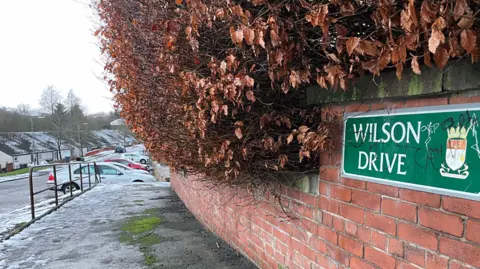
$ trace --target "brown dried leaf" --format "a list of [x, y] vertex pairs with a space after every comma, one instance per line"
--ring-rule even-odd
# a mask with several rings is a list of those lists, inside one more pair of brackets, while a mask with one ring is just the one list
[[391, 58], [391, 55], [389, 50], [385, 49], [380, 56], [378, 60], [378, 62], [379, 70], [383, 70], [390, 62]]
[[251, 1], [254, 6], [257, 6], [265, 3], [265, 0], [253, 0]]
[[264, 32], [262, 30], [258, 30], [256, 33], [255, 38], [255, 43], [265, 49]]
[[287, 144], [289, 144], [293, 141], [294, 135], [292, 132], [287, 138]]
[[459, 28], [464, 29], [470, 29], [473, 25], [475, 23], [475, 19], [473, 17], [473, 12], [467, 4], [465, 7], [464, 5], [465, 13], [458, 22], [457, 24]]
[[478, 62], [480, 59], [480, 50], [477, 46], [477, 50], [475, 51], [471, 54], [471, 58], [472, 64]]
[[435, 20], [437, 12], [438, 12], [438, 5], [431, 3], [427, 1], [423, 1], [421, 7], [420, 15], [422, 20], [429, 23], [433, 22]]
[[303, 125], [299, 127], [299, 132], [302, 133], [306, 133], [309, 129], [310, 128], [304, 125]]
[[327, 87], [326, 80], [324, 76], [317, 76], [317, 80], [316, 78], [318, 84], [322, 87], [326, 89], [327, 89]]
[[281, 41], [280, 37], [278, 36], [277, 32], [272, 29], [270, 32], [270, 37], [272, 46], [275, 47], [280, 45]]
[[405, 37], [406, 37], [406, 41], [405, 43], [408, 49], [413, 51], [417, 50], [419, 38], [419, 34], [417, 33], [407, 33]]
[[452, 58], [463, 55], [464, 50], [463, 49], [459, 43], [459, 41], [457, 37], [450, 37], [448, 41], [449, 54]]
[[290, 119], [286, 117], [285, 116], [282, 120], [282, 121], [287, 128], [290, 129], [292, 128]]
[[190, 37], [191, 36], [192, 28], [193, 27], [190, 26], [186, 27], [185, 32], [187, 37]]
[[475, 51], [477, 46], [476, 41], [477, 41], [477, 37], [475, 33], [472, 30], [468, 29], [464, 29], [461, 33], [461, 45], [466, 51], [469, 54]]
[[418, 25], [418, 20], [416, 14], [415, 3], [414, 5], [415, 0], [410, 0], [409, 3], [408, 8], [408, 12], [412, 21], [412, 22], [414, 25]]
[[305, 135], [302, 133], [301, 133], [297, 135], [297, 140], [299, 144], [302, 144], [304, 141]]
[[220, 19], [222, 19], [224, 17], [225, 13], [224, 9], [222, 8], [220, 8], [216, 10], [216, 17]]
[[338, 59], [338, 57], [333, 53], [326, 53], [327, 57], [337, 63], [341, 63], [340, 59]]
[[270, 136], [265, 139], [263, 139], [264, 144], [264, 148], [267, 149], [268, 149], [272, 150], [273, 148], [274, 143], [274, 139]]
[[347, 51], [349, 55], [350, 56], [357, 47], [358, 46], [360, 42], [360, 38], [356, 37], [350, 37], [347, 41], [346, 43], [347, 47]]
[[378, 51], [376, 46], [374, 42], [363, 40], [362, 40], [356, 48], [355, 51], [361, 54], [361, 55], [365, 55], [366, 54], [372, 56], [376, 56], [378, 55]]
[[338, 23], [336, 25], [335, 23], [335, 28], [338, 36], [345, 37], [348, 33], [348, 29], [344, 26]]
[[238, 139], [242, 139], [243, 138], [243, 134], [242, 133], [241, 128], [236, 128], [235, 130], [235, 134]]
[[235, 32], [236, 32], [235, 27], [231, 26], [229, 30], [230, 32], [231, 38], [234, 43], [236, 43], [236, 39]]
[[398, 48], [394, 50], [391, 54], [391, 60], [393, 64], [397, 64], [397, 63], [399, 60], [399, 52]]
[[443, 46], [439, 46], [441, 47], [438, 47], [436, 52], [434, 55], [434, 60], [437, 67], [437, 68], [442, 69], [445, 67], [449, 59], [449, 55], [448, 50]]
[[275, 76], [273, 71], [269, 70], [268, 72], [269, 78], [272, 82], [275, 81]]
[[429, 66], [427, 67], [431, 67], [433, 66], [431, 60], [431, 53], [429, 51], [425, 50], [424, 55], [424, 61], [425, 65]]
[[345, 48], [346, 44], [346, 40], [342, 38], [337, 38], [335, 46], [339, 56], [340, 55], [343, 53], [343, 52]]
[[283, 54], [282, 50], [278, 49], [277, 51], [276, 49], [275, 56], [275, 60], [277, 64], [277, 65], [281, 66], [282, 64], [284, 54]]
[[231, 8], [233, 14], [238, 16], [241, 17], [245, 17], [245, 13], [243, 9], [240, 5], [236, 5], [232, 7]]
[[465, 0], [456, 0], [455, 2], [455, 6], [453, 11], [454, 19], [457, 20], [462, 16], [465, 14], [467, 7], [468, 9], [467, 4]]
[[253, 87], [254, 86], [254, 82], [255, 82], [253, 78], [252, 78], [247, 75], [244, 77], [245, 85], [249, 87]]
[[288, 161], [288, 156], [284, 154], [281, 154], [279, 157], [279, 164], [282, 169], [284, 166]]
[[409, 14], [406, 10], [402, 10], [401, 13], [401, 18], [400, 16], [401, 22], [400, 20], [402, 29], [408, 32], [412, 32], [412, 31], [414, 27], [413, 22]]
[[417, 56], [413, 56], [412, 59], [411, 63], [412, 69], [414, 73], [420, 75], [421, 73], [420, 67], [418, 62], [418, 58]]
[[254, 42], [255, 37], [255, 33], [254, 30], [248, 27], [245, 27], [243, 30], [243, 34], [248, 45], [252, 45]]
[[433, 53], [435, 53], [437, 48], [440, 44], [445, 42], [445, 37], [441, 30], [440, 30], [436, 28], [432, 28], [432, 32], [428, 42], [429, 51]]
[[402, 79], [403, 69], [403, 64], [402, 62], [398, 62], [396, 65], [396, 75], [399, 81], [400, 80]]
[[226, 73], [227, 63], [224, 61], [223, 60], [220, 64], [220, 72], [221, 74], [225, 74]]
[[289, 78], [290, 80], [290, 84], [293, 88], [297, 88], [301, 83], [300, 77], [299, 76], [297, 72], [291, 69]]
[[341, 89], [345, 91], [347, 88], [347, 79], [345, 78], [340, 78], [339, 80]]
[[242, 148], [242, 155], [244, 159], [246, 158], [247, 154], [247, 148], [243, 147], [245, 148]]
[[370, 72], [375, 75], [379, 75], [379, 69], [376, 58], [368, 61], [362, 62], [362, 68], [369, 71]]
[[246, 95], [247, 99], [253, 103], [257, 100], [256, 99], [254, 95], [254, 92], [252, 90], [248, 90], [246, 93]]
[[232, 39], [235, 43], [240, 44], [242, 43], [244, 37], [243, 35], [243, 31], [241, 29], [237, 29], [235, 32], [234, 37], [235, 35], [235, 39], [232, 38]]
[[229, 115], [228, 114], [228, 106], [226, 105], [222, 105], [222, 110], [225, 116]]
[[444, 19], [442, 18], [444, 17], [438, 17], [432, 25], [432, 27], [434, 27], [440, 30], [442, 30], [446, 27], [446, 23]]
[[407, 58], [407, 53], [405, 41], [402, 40], [398, 50], [399, 50], [399, 58], [401, 61], [401, 62], [405, 63]]
[[438, 17], [432, 25], [432, 32], [428, 42], [429, 50], [430, 52], [435, 53], [436, 50], [439, 45], [445, 43], [445, 37], [442, 31], [446, 26], [446, 24], [445, 20], [441, 17]]

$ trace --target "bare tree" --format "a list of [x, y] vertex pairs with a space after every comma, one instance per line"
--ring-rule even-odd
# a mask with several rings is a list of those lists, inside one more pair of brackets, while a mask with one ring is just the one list
[[41, 113], [48, 117], [54, 114], [55, 109], [57, 105], [58, 104], [62, 102], [62, 98], [61, 94], [53, 85], [49, 85], [43, 91], [41, 95], [40, 102], [40, 109]]
[[76, 96], [73, 90], [71, 89], [68, 93], [64, 103], [68, 112], [68, 119], [70, 126], [72, 130], [76, 128], [78, 124], [83, 124], [85, 121], [85, 110], [81, 103], [81, 102], [80, 98]]
[[67, 115], [68, 113], [65, 106], [61, 103], [57, 103], [51, 116], [52, 123], [53, 127], [53, 132], [52, 130], [51, 135], [55, 138], [57, 146], [57, 149], [59, 153], [59, 158], [62, 159], [61, 148], [61, 147], [63, 143], [65, 139], [66, 141], [66, 134], [68, 134], [66, 131], [66, 127], [68, 123], [67, 119]]
[[70, 89], [65, 100], [65, 104], [68, 111], [69, 109], [69, 111], [76, 106], [81, 106], [81, 101], [79, 97], [75, 95], [74, 91], [71, 89]]
[[62, 159], [61, 148], [62, 144], [66, 139], [66, 134], [68, 133], [67, 116], [67, 110], [66, 106], [62, 102], [62, 97], [60, 91], [56, 89], [53, 85], [49, 85], [43, 91], [40, 100], [40, 110], [44, 117], [48, 118], [51, 122], [50, 131], [49, 133], [55, 138], [56, 143], [59, 154], [59, 158]]
[[31, 105], [27, 104], [24, 104], [22, 103], [18, 105], [16, 111], [22, 116], [30, 116], [32, 111]]

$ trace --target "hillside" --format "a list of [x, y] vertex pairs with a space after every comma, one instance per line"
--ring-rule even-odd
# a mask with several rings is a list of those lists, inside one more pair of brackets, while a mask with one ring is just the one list
[[[32, 152], [33, 148], [32, 141], [35, 141], [35, 151], [38, 152], [56, 150], [57, 146], [56, 141], [54, 137], [45, 132], [24, 132], [20, 133], [16, 133], [0, 134], [0, 151], [10, 155]], [[130, 134], [126, 134], [125, 137], [123, 132], [115, 130], [95, 130], [90, 132], [87, 134], [82, 134], [81, 138], [83, 147], [100, 147], [109, 146], [126, 143], [130, 143], [136, 141], [134, 137]], [[78, 147], [78, 137], [72, 137], [62, 142], [62, 149], [67, 149], [69, 148]]]

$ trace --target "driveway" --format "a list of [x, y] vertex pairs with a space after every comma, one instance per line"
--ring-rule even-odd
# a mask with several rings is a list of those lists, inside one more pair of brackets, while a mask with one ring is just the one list
[[230, 247], [215, 235], [205, 230], [178, 198], [170, 188], [159, 185], [140, 184], [130, 185], [110, 185], [100, 184], [92, 190], [71, 201], [58, 210], [38, 221], [20, 233], [0, 244], [0, 269], [40, 268], [63, 269], [67, 267], [72, 269], [137, 268], [199, 268], [209, 268], [242, 269], [257, 268], [252, 263]]

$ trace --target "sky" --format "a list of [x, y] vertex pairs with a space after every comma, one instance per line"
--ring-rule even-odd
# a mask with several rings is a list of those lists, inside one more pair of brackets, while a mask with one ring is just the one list
[[70, 89], [80, 98], [88, 113], [106, 112], [113, 110], [112, 96], [103, 80], [103, 67], [96, 37], [93, 36], [95, 26], [93, 10], [85, 4], [89, 0], [0, 0], [0, 106], [15, 107], [21, 103], [29, 104], [38, 109], [41, 92], [48, 85], [54, 85], [65, 97]]

